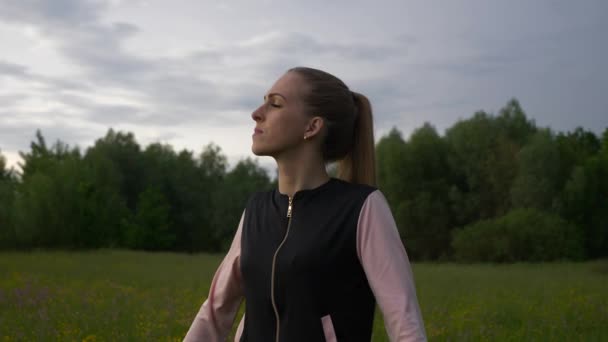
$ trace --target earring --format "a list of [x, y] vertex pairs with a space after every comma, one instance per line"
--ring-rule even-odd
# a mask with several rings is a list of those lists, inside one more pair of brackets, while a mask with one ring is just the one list
[[308, 136], [305, 135], [304, 138], [304, 140], [307, 140]]

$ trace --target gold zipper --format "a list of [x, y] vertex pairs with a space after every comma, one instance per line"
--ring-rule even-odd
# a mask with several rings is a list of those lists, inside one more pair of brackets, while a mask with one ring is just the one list
[[290, 228], [291, 223], [292, 211], [292, 197], [289, 197], [289, 202], [287, 212], [288, 223], [286, 232], [284, 237], [282, 241], [275, 252], [273, 258], [271, 276], [271, 300], [275, 315], [276, 319], [276, 336], [275, 341], [279, 342], [280, 323], [280, 319], [278, 311], [275, 300], [274, 287], [275, 289], [275, 273], [276, 259], [279, 251], [285, 242], [288, 236]]

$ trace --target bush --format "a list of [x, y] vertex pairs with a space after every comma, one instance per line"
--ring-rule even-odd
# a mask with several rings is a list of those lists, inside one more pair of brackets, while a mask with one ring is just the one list
[[520, 261], [549, 261], [561, 259], [580, 260], [583, 256], [583, 244], [580, 230], [560, 217], [533, 209], [516, 209], [497, 219], [486, 220], [454, 230], [452, 234], [452, 245], [456, 259], [463, 261], [513, 262]]

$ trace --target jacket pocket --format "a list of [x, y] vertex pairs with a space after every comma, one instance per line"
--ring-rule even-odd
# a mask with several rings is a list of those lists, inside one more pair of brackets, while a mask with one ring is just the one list
[[328, 313], [328, 315], [322, 317], [321, 320], [324, 334], [326, 342], [337, 342], [337, 338], [335, 332], [332, 320], [331, 321], [331, 317]]

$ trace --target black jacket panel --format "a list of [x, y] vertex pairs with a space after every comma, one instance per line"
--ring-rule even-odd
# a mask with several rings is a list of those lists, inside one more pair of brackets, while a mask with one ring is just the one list
[[[322, 317], [329, 315], [338, 341], [370, 341], [372, 330], [375, 301], [357, 254], [356, 240], [358, 220], [362, 206], [368, 195], [377, 189], [369, 186], [353, 184], [332, 177], [328, 182], [314, 189], [302, 190], [296, 193], [292, 200], [292, 214], [290, 224], [287, 215], [289, 198], [275, 190], [255, 193], [247, 203], [241, 241], [242, 254], [240, 259], [246, 304], [246, 310], [242, 342], [262, 342], [275, 341], [278, 326], [279, 340], [291, 342], [304, 341], [308, 342], [325, 341]], [[274, 293], [275, 311], [271, 294], [274, 281]]]

